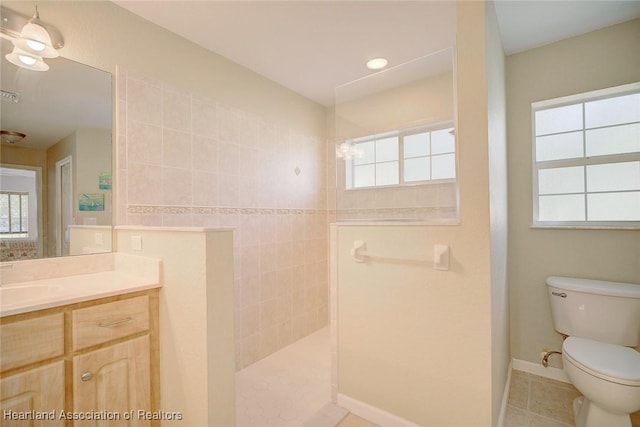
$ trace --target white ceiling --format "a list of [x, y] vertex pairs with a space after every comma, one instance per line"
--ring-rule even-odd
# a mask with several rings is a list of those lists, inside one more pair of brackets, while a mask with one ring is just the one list
[[601, 0], [597, 1], [587, 0], [576, 0], [554, 1], [545, 0], [529, 1], [499, 0], [496, 3], [496, 11], [501, 32], [504, 50], [507, 55], [523, 51], [574, 36], [640, 17], [640, 0]]
[[[333, 105], [335, 87], [370, 74], [364, 65], [367, 59], [378, 56], [387, 56], [391, 67], [454, 45], [455, 41], [455, 1], [450, 1], [198, 1], [160, 1], [112, 0], [117, 4], [140, 16], [258, 73], [306, 97], [326, 106]], [[581, 0], [563, 1], [531, 1], [497, 0], [496, 7], [505, 53], [510, 54], [635, 18], [640, 16], [640, 1], [618, 0], [592, 1]]]
[[159, 2], [114, 0], [116, 3], [138, 15], [256, 72], [306, 97], [325, 105], [333, 105], [334, 87], [362, 77], [371, 72], [364, 67], [367, 60], [379, 56], [387, 57], [391, 66], [400, 64], [453, 45], [455, 40], [455, 2], [397, 1], [167, 1]]
[[[455, 45], [455, 1], [415, 1], [236, 1], [144, 1], [114, 0], [117, 4], [135, 13], [242, 65], [322, 105], [333, 106], [336, 87], [371, 74], [365, 67], [365, 61], [376, 56], [387, 56], [392, 67]], [[94, 69], [89, 81], [76, 77], [68, 67], [77, 68], [78, 64], [60, 58], [48, 61], [53, 69], [46, 73], [25, 72], [5, 61], [1, 60], [2, 89], [21, 93], [21, 103], [13, 105], [2, 100], [2, 128], [27, 132], [26, 147], [44, 147], [67, 136], [77, 127], [111, 127], [111, 82], [99, 83], [102, 73]], [[640, 1], [520, 1], [498, 0], [496, 8], [506, 54], [510, 54], [634, 18], [640, 17]], [[93, 90], [91, 97], [106, 97], [106, 101], [93, 102], [94, 108], [84, 108], [78, 89]], [[2, 56], [10, 50], [10, 43], [2, 39]], [[54, 98], [53, 105], [43, 104], [45, 96]], [[82, 89], [75, 83], [86, 81]], [[51, 93], [56, 88], [61, 95]], [[88, 66], [83, 72], [92, 72]], [[55, 71], [62, 66], [60, 75]]]

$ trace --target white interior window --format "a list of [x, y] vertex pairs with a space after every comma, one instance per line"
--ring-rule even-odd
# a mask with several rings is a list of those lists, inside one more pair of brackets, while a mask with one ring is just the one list
[[452, 180], [456, 179], [455, 138], [453, 128], [450, 123], [439, 126], [433, 126], [416, 128], [359, 138], [348, 142], [354, 144], [359, 154], [346, 162], [346, 189], [421, 184], [426, 184], [433, 181]]
[[0, 192], [0, 237], [5, 238], [27, 238], [29, 235], [29, 206], [28, 204], [29, 194], [21, 192]]
[[640, 82], [618, 87], [532, 104], [533, 136], [533, 162], [534, 226], [621, 227], [640, 228]]

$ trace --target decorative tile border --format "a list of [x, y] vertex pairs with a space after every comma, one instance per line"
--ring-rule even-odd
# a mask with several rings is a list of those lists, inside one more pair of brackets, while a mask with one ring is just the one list
[[359, 216], [368, 215], [387, 215], [391, 216], [402, 215], [414, 215], [455, 214], [458, 210], [454, 207], [408, 207], [404, 208], [380, 208], [342, 209], [326, 211], [338, 215], [355, 215]]
[[338, 209], [293, 209], [269, 208], [212, 207], [172, 206], [145, 205], [127, 205], [127, 214], [144, 214], [177, 215], [193, 214], [198, 215], [328, 215], [336, 215], [340, 217], [351, 217], [355, 216], [359, 218], [367, 217], [374, 218], [386, 217], [391, 219], [396, 218], [406, 218], [412, 216], [419, 218], [441, 216], [449, 217], [456, 214], [456, 207], [418, 207], [396, 208]]
[[293, 209], [251, 208], [225, 207], [202, 207], [180, 206], [137, 205], [127, 205], [127, 214], [134, 214], [179, 215], [189, 214], [204, 215], [307, 215], [326, 214], [330, 211], [319, 209]]

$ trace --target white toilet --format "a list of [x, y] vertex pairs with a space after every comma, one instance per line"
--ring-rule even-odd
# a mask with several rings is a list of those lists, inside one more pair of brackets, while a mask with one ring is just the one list
[[631, 347], [640, 345], [640, 285], [563, 277], [550, 277], [546, 280], [555, 330], [566, 336], [562, 348], [562, 358], [565, 372], [572, 383], [584, 396], [576, 399], [572, 404], [577, 427], [631, 427], [630, 413], [640, 410], [640, 353]]

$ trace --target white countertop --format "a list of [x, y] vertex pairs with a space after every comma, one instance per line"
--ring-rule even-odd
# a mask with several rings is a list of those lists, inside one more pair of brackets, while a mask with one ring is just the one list
[[157, 280], [151, 280], [129, 274], [121, 271], [112, 270], [95, 273], [24, 282], [12, 285], [7, 285], [0, 287], [0, 317], [28, 312], [106, 297], [161, 287]]
[[[106, 254], [103, 258], [112, 264], [103, 269], [97, 268], [92, 272], [85, 271], [75, 275], [73, 266], [68, 267], [62, 276], [54, 277], [40, 277], [41, 273], [31, 280], [20, 280], [27, 277], [19, 271], [14, 272], [15, 280], [11, 283], [5, 283], [0, 286], [0, 317], [23, 313], [106, 297], [146, 290], [160, 287], [160, 261], [147, 258], [114, 254]], [[38, 267], [36, 263], [15, 265], [18, 270], [25, 270], [26, 274], [33, 275], [35, 268], [27, 267]], [[76, 258], [76, 262], [84, 260], [83, 258]]]

